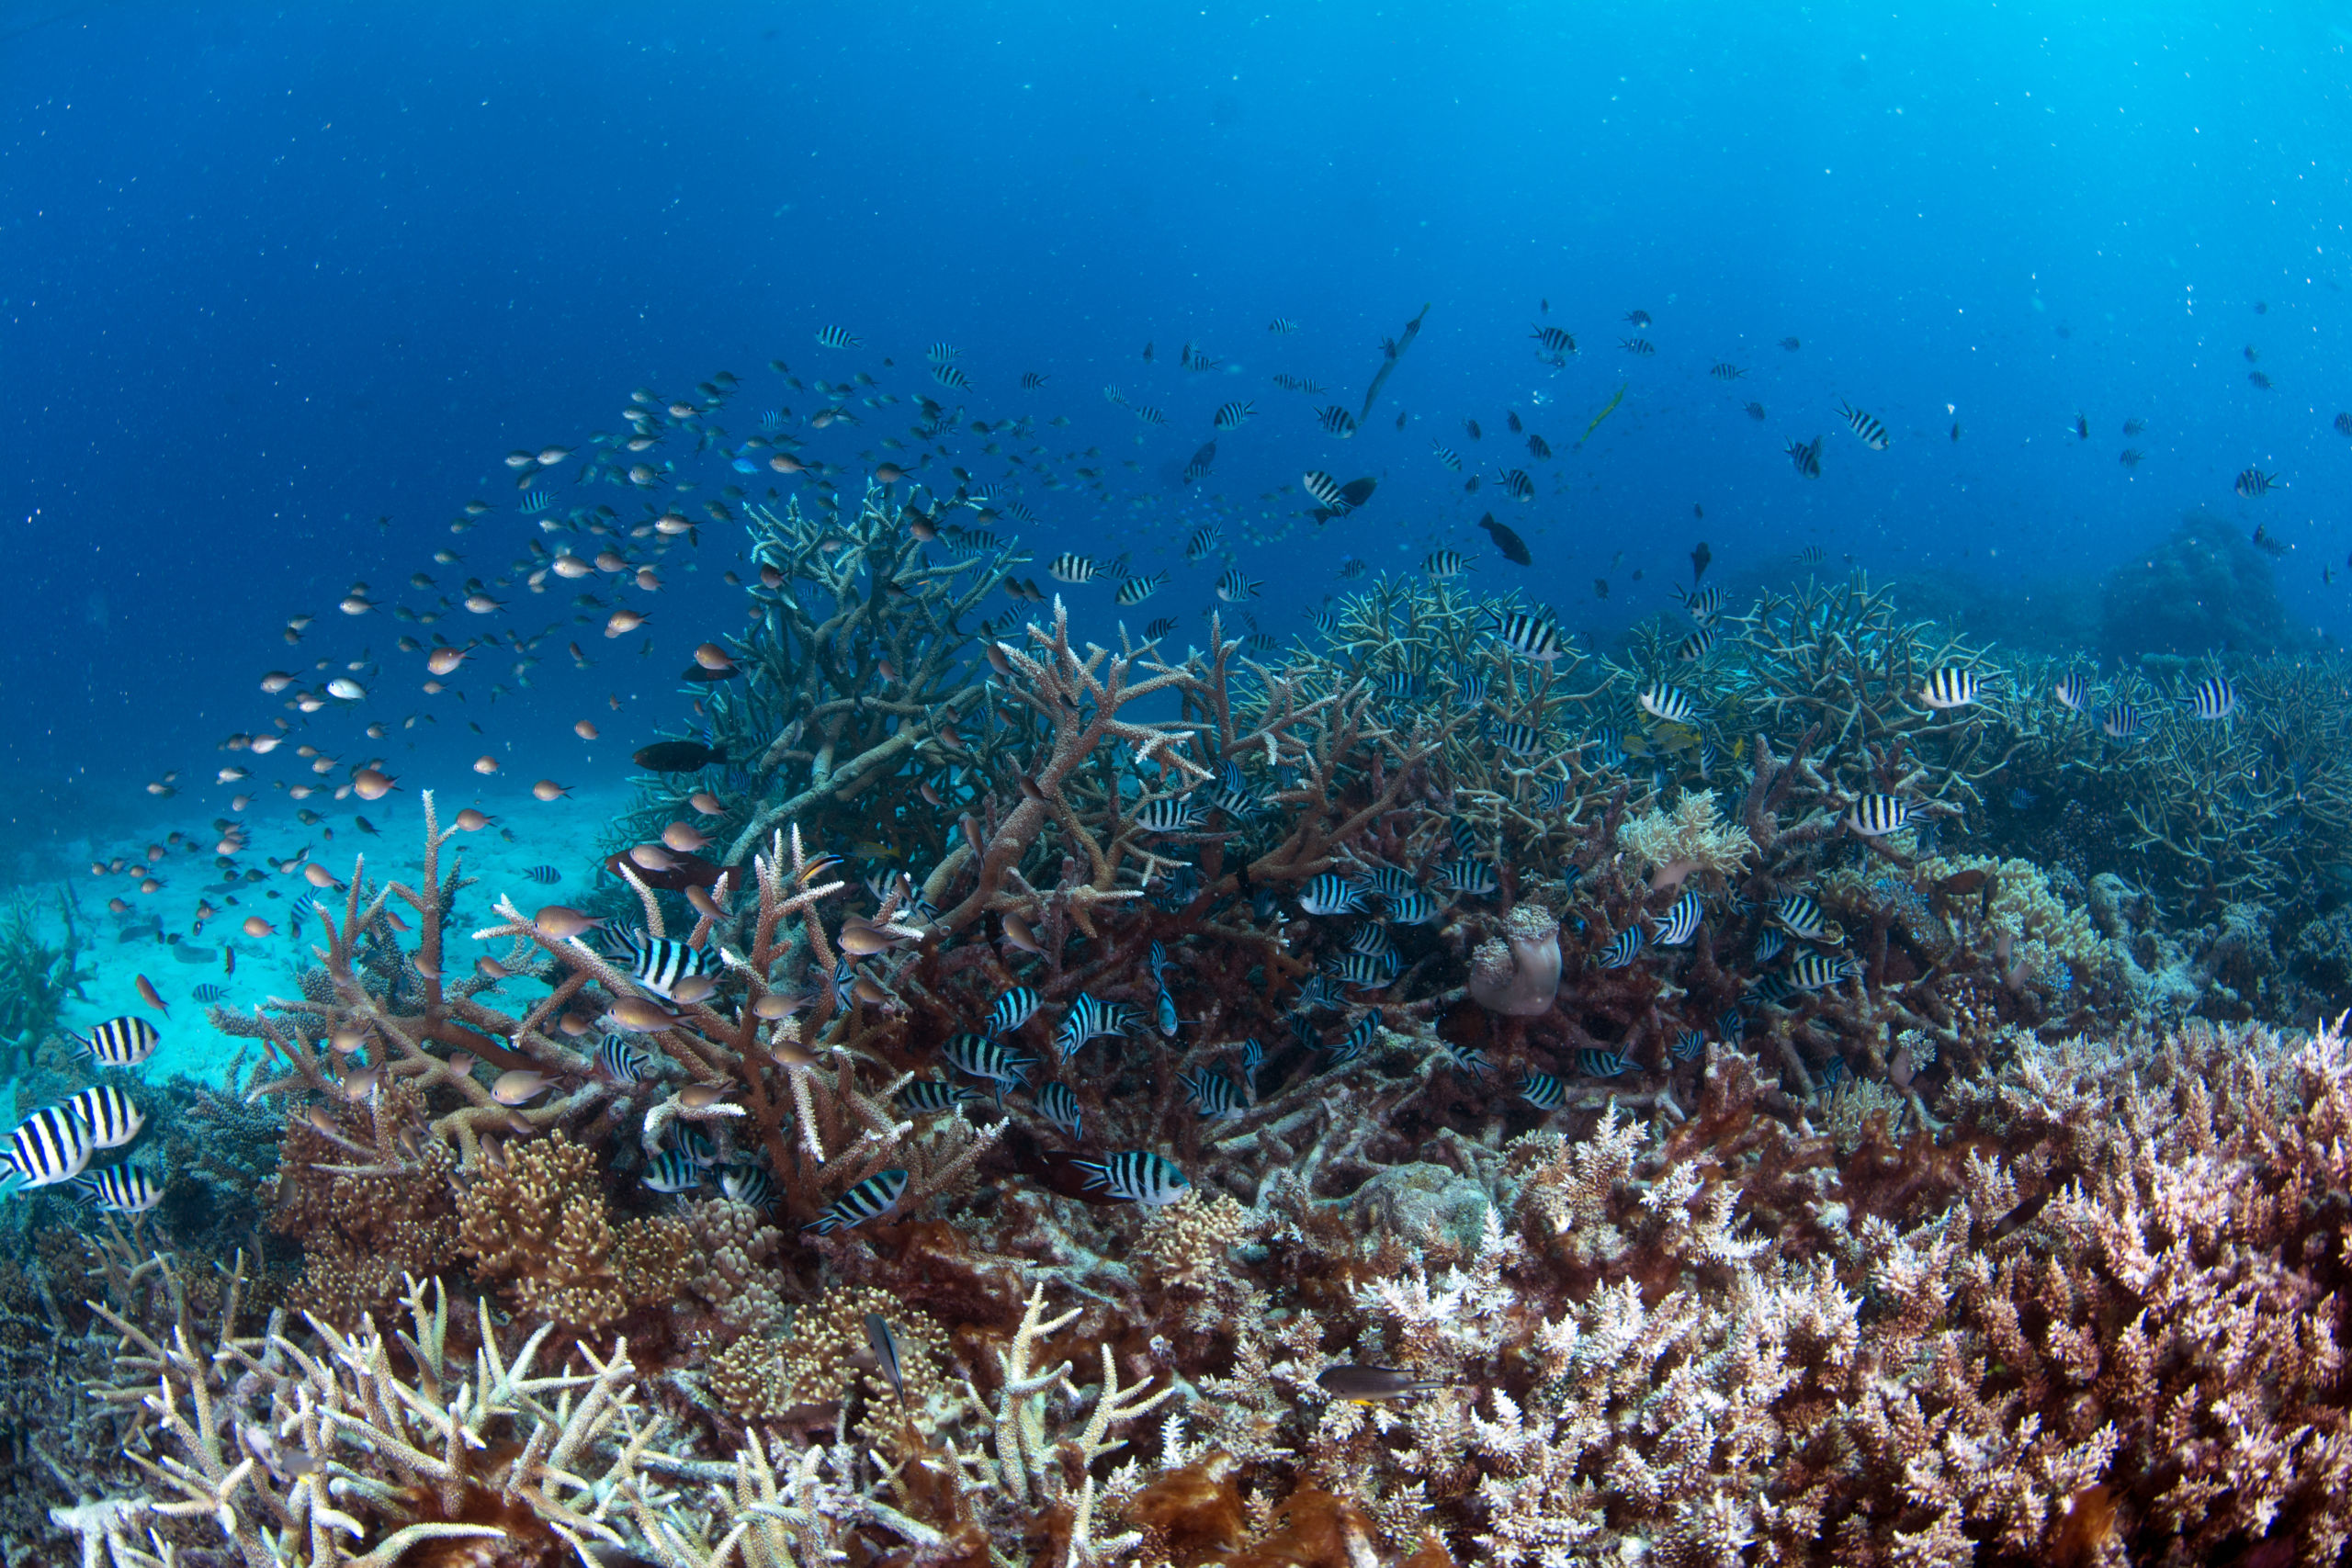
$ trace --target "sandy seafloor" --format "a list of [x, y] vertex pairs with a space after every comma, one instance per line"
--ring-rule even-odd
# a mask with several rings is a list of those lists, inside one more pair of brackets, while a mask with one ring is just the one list
[[[90, 876], [86, 865], [68, 882], [88, 946], [78, 964], [94, 976], [64, 1008], [62, 1022], [76, 1032], [125, 1012], [148, 1018], [163, 1037], [142, 1074], [156, 1081], [181, 1073], [216, 1085], [224, 1067], [256, 1046], [214, 1030], [196, 989], [209, 983], [225, 988], [218, 1003], [244, 1012], [269, 997], [299, 996], [297, 976], [325, 941], [314, 917], [295, 932], [287, 918], [292, 903], [311, 889], [300, 872], [281, 873], [275, 867], [308, 845], [311, 859], [347, 881], [356, 856], [365, 855], [368, 879], [415, 885], [421, 873], [424, 815], [416, 789], [406, 775], [398, 793], [371, 804], [339, 802], [322, 811], [325, 823], [305, 827], [278, 801], [245, 813], [253, 840], [237, 864], [263, 870], [263, 881], [230, 880], [215, 866], [216, 813], [196, 799], [180, 814], [162, 813], [138, 836], [89, 839], [80, 860], [107, 863], [119, 855], [135, 863], [126, 873]], [[459, 894], [446, 964], [460, 975], [492, 947], [464, 940], [494, 920], [493, 907], [503, 894], [525, 910], [586, 900], [604, 874], [594, 852], [609, 822], [631, 802], [626, 783], [580, 788], [550, 804], [535, 799], [527, 783], [473, 779], [458, 771], [454, 780], [429, 781], [443, 824], [470, 805], [497, 819], [482, 831], [456, 834], [443, 852], [462, 854], [465, 874], [477, 880]], [[55, 884], [25, 884], [42, 939], [54, 942], [63, 935]], [[164, 859], [150, 867], [146, 851], [176, 827], [197, 847], [168, 846]], [[143, 973], [170, 1008], [164, 1018], [140, 999], [134, 981]], [[240, 928], [255, 912], [277, 928], [275, 936], [249, 937]], [[503, 995], [527, 999], [543, 993], [533, 981], [510, 981]], [[526, 874], [537, 866], [553, 866], [561, 879], [544, 885]], [[164, 885], [153, 895], [137, 891], [150, 869]], [[207, 900], [220, 912], [199, 923], [195, 911]], [[372, 837], [355, 827], [356, 815], [379, 830]], [[321, 894], [339, 912], [343, 892]], [[118, 897], [130, 908], [119, 915], [107, 907]], [[395, 905], [413, 926], [414, 912]]]

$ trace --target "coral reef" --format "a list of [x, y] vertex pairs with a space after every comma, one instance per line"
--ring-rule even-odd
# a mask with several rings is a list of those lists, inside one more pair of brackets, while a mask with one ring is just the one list
[[2248, 655], [2290, 650], [2293, 641], [2276, 584], [2275, 562], [2247, 539], [2245, 530], [2234, 521], [2199, 512], [2186, 516], [2160, 544], [2111, 572], [2104, 585], [2099, 634], [2101, 653], [2120, 658], [2153, 652], [2193, 656], [2220, 649]]
[[[1912, 621], [1861, 579], [1768, 595], [1693, 657], [1652, 626], [1620, 657], [1524, 657], [1494, 636], [1525, 607], [1438, 583], [1376, 579], [1286, 650], [1208, 625], [1204, 647], [1086, 643], [1059, 605], [961, 632], [1017, 558], [876, 484], [832, 505], [750, 507], [760, 621], [729, 655], [756, 674], [708, 695], [718, 761], [648, 782], [609, 841], [610, 897], [458, 921], [465, 826], [425, 795], [420, 863], [398, 881], [359, 860], [314, 909], [299, 993], [212, 1017], [254, 1053], [219, 1084], [142, 1088], [169, 1163], [163, 1202], [114, 1219], [31, 1195], [0, 1266], [0, 1435], [34, 1483], [0, 1507], [10, 1554], [140, 1568], [454, 1562], [1276, 1564], [1983, 1564], [2334, 1561], [2352, 1523], [2341, 1345], [2352, 1056], [2312, 1001], [2352, 969], [2339, 919], [2240, 895], [2315, 879], [2335, 823], [2333, 761], [2303, 769], [2302, 842], [2242, 851], [2188, 842], [2075, 720], [2027, 699], [2047, 671]], [[2133, 759], [2150, 775], [2303, 744], [2317, 686], [2247, 662], [2233, 728], [2164, 720]], [[2002, 837], [2060, 777], [2120, 832], [2067, 858], [2018, 853]], [[2016, 685], [1996, 701], [1928, 708], [1921, 682], [1948, 668]], [[2148, 848], [2150, 832], [2194, 851], [2201, 888]]]

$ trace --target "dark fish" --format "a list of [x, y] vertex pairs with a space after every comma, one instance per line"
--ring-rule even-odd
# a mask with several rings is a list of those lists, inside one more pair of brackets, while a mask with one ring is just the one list
[[1760, 422], [1767, 418], [1767, 411], [1760, 402], [1751, 401], [1744, 405], [1744, 411], [1751, 419]]
[[1532, 457], [1539, 460], [1548, 460], [1552, 456], [1551, 448], [1540, 434], [1531, 434], [1528, 437], [1527, 445]]
[[1597, 598], [1604, 600], [1608, 598], [1610, 586], [1607, 579], [1596, 578], [1594, 581], [1594, 591]]
[[1198, 449], [1185, 466], [1182, 475], [1182, 482], [1191, 483], [1206, 477], [1211, 471], [1216, 456], [1216, 444], [1213, 439]]
[[2261, 389], [2272, 389], [2274, 383], [2264, 372], [2256, 370], [2249, 372], [2247, 378], [2250, 383]]
[[[2333, 428], [2340, 434], [2352, 438], [2352, 412], [2341, 412], [2334, 418]], [[2127, 434], [2133, 433], [2127, 429]]]
[[2266, 494], [2274, 488], [2287, 488], [2278, 481], [2276, 475], [2265, 473], [2257, 468], [2250, 468], [2237, 474], [2233, 486], [2236, 494], [2245, 499], [2255, 499]]
[[2127, 448], [2119, 453], [2119, 462], [2129, 469], [2135, 468], [2143, 457], [2144, 454], [2136, 449]]
[[728, 761], [724, 750], [692, 739], [666, 739], [650, 744], [634, 752], [632, 760], [638, 766], [660, 773], [688, 773]]
[[1653, 319], [1648, 311], [1638, 309], [1626, 313], [1622, 319], [1629, 324], [1638, 329], [1645, 329], [1653, 324]]
[[1725, 362], [1718, 362], [1711, 367], [1709, 374], [1715, 378], [1726, 381], [1743, 378], [1745, 375], [1744, 369]]
[[209, 1005], [220, 1001], [229, 994], [227, 988], [216, 983], [207, 982], [196, 986], [190, 993], [192, 999], [200, 1004]]
[[1525, 543], [1514, 531], [1500, 524], [1488, 513], [1480, 519], [1478, 525], [1488, 534], [1495, 546], [1506, 559], [1520, 566], [1532, 566], [1532, 556]]
[[1360, 478], [1340, 487], [1340, 497], [1348, 509], [1359, 509], [1367, 503], [1376, 489], [1376, 480], [1370, 478]]
[[2079, 440], [2088, 440], [2090, 434], [2086, 417], [2079, 412], [2073, 428]]
[[1351, 1363], [1332, 1366], [1318, 1376], [1317, 1384], [1335, 1398], [1360, 1403], [1374, 1403], [1398, 1399], [1454, 1385], [1442, 1379], [1424, 1379], [1408, 1371]]
[[1783, 449], [1801, 476], [1810, 479], [1818, 479], [1821, 473], [1820, 459], [1822, 438], [1817, 436], [1809, 444], [1790, 441]]
[[525, 874], [530, 880], [543, 886], [550, 886], [561, 880], [561, 872], [551, 864], [540, 864], [527, 868]]
[[1690, 555], [1693, 570], [1694, 587], [1702, 578], [1712, 560], [1712, 553], [1706, 542], [1701, 541], [1694, 547]]
[[1466, 419], [1464, 423], [1465, 431], [1469, 438], [1475, 441], [1482, 438], [1482, 432], [1476, 421]]
[[1655, 346], [1645, 338], [1636, 337], [1622, 341], [1620, 345], [1623, 350], [1637, 356], [1650, 356], [1655, 355]]
[[1793, 336], [1789, 336], [1779, 341], [1778, 346], [1788, 352], [1796, 352], [1801, 346], [1800, 340]]
[[1519, 415], [1513, 411], [1507, 411], [1507, 423], [1511, 434], [1523, 434], [1523, 426]]

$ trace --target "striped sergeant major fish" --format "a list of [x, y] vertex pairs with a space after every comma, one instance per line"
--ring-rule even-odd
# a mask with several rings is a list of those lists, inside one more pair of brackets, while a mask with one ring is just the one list
[[[1810, 444], [1792, 440], [1784, 446], [1784, 454], [1789, 457], [1800, 477], [1816, 479], [1821, 477], [1821, 456], [1823, 438], [1817, 435]], [[1810, 558], [1818, 559], [1817, 556]]]
[[1149, 405], [1134, 405], [1130, 410], [1140, 422], [1156, 426], [1165, 424], [1167, 421], [1165, 412], [1157, 407]]
[[956, 390], [969, 390], [972, 384], [966, 373], [958, 367], [951, 362], [932, 367], [930, 373], [934, 379], [944, 386]]
[[1697, 711], [1695, 703], [1687, 692], [1659, 681], [1639, 694], [1637, 700], [1641, 708], [1656, 718], [1677, 724], [1690, 725]]
[[1462, 458], [1457, 451], [1442, 444], [1432, 441], [1432, 453], [1442, 468], [1451, 472], [1460, 472], [1463, 467]]
[[1380, 954], [1351, 953], [1326, 965], [1329, 971], [1345, 984], [1370, 989], [1383, 989], [1394, 981], [1399, 968], [1398, 957], [1393, 953]]
[[1190, 484], [1205, 478], [1212, 472], [1216, 456], [1216, 442], [1213, 439], [1198, 448], [1187, 462], [1182, 475], [1182, 482]]
[[723, 1198], [764, 1212], [772, 1212], [780, 1198], [779, 1190], [770, 1172], [762, 1165], [731, 1165], [721, 1168], [719, 1175], [719, 1186]]
[[1450, 888], [1467, 895], [1483, 897], [1494, 895], [1499, 886], [1496, 868], [1487, 862], [1469, 857], [1463, 857], [1441, 863], [1436, 869], [1441, 879]]
[[2140, 733], [2143, 728], [2143, 720], [2139, 710], [2131, 704], [2118, 703], [2111, 706], [2100, 720], [2100, 729], [2111, 739], [2127, 739]]
[[1312, 916], [1327, 916], [1359, 913], [1364, 909], [1364, 889], [1340, 874], [1327, 873], [1311, 879], [1299, 897], [1299, 905], [1303, 912]]
[[1654, 355], [1656, 352], [1655, 345], [1645, 339], [1637, 336], [1620, 341], [1621, 349], [1636, 356], [1646, 357]]
[[2199, 720], [2213, 721], [2228, 718], [2236, 707], [2237, 698], [2233, 684], [2226, 675], [2213, 675], [2197, 682], [2183, 694], [2179, 699], [2191, 716]]
[[2234, 491], [2241, 499], [2257, 499], [2275, 488], [2281, 489], [2287, 488], [2275, 474], [2267, 474], [2256, 468], [2250, 467], [2237, 475], [2233, 486]]
[[1702, 1031], [1686, 1027], [1678, 1032], [1669, 1052], [1675, 1060], [1687, 1062], [1698, 1060], [1704, 1054], [1706, 1043]]
[[1497, 612], [1495, 631], [1498, 640], [1511, 652], [1520, 656], [1545, 662], [1556, 660], [1566, 651], [1557, 628], [1550, 617], [1525, 611]]
[[1307, 470], [1302, 478], [1302, 486], [1309, 496], [1320, 506], [1328, 511], [1341, 512], [1348, 510], [1340, 483], [1331, 475], [1320, 470]]
[[1302, 1014], [1321, 1009], [1336, 1009], [1343, 1005], [1336, 982], [1329, 976], [1318, 973], [1303, 982], [1299, 993], [1293, 1005], [1293, 1011]]
[[1317, 417], [1319, 427], [1327, 434], [1343, 440], [1351, 437], [1358, 428], [1356, 417], [1342, 406], [1335, 404], [1318, 410]]
[[1743, 1040], [1746, 1031], [1746, 1021], [1736, 1006], [1725, 1009], [1717, 1021], [1718, 1029], [1727, 1043], [1736, 1045]]
[[1054, 1034], [1054, 1043], [1061, 1060], [1067, 1062], [1094, 1038], [1125, 1035], [1132, 1018], [1132, 1010], [1126, 1003], [1104, 1002], [1082, 992], [1076, 998]]
[[1265, 1052], [1262, 1043], [1255, 1036], [1246, 1038], [1240, 1044], [1241, 1071], [1245, 1089], [1254, 1097], [1257, 1077], [1264, 1064]]
[[1382, 895], [1385, 918], [1393, 923], [1402, 925], [1423, 925], [1434, 919], [1441, 908], [1432, 897], [1418, 889], [1409, 889], [1400, 893]]
[[1911, 802], [1901, 797], [1882, 794], [1871, 794], [1858, 797], [1846, 821], [1858, 833], [1866, 837], [1881, 837], [1899, 830], [1909, 823], [1914, 813]]
[[1046, 374], [1034, 371], [1023, 372], [1020, 381], [1020, 388], [1024, 390], [1034, 390], [1043, 388], [1049, 377]]
[[1185, 550], [1185, 558], [1188, 564], [1196, 564], [1214, 552], [1221, 542], [1221, 531], [1218, 525], [1213, 522], [1201, 525], [1189, 536]]
[[1254, 401], [1236, 400], [1226, 402], [1217, 409], [1213, 418], [1213, 428], [1221, 431], [1228, 431], [1238, 428], [1255, 414]]
[[1817, 990], [1852, 978], [1857, 972], [1852, 961], [1843, 957], [1833, 958], [1809, 953], [1800, 956], [1783, 973], [1789, 985], [1799, 990]]
[[1163, 572], [1130, 577], [1123, 582], [1114, 595], [1115, 603], [1121, 606], [1129, 606], [1142, 603], [1153, 596], [1168, 581], [1167, 573]]
[[1197, 830], [1204, 825], [1206, 807], [1188, 795], [1155, 800], [1146, 803], [1137, 813], [1136, 822], [1146, 831], [1153, 833], [1170, 833]]
[[1073, 583], [1086, 583], [1099, 574], [1097, 563], [1090, 558], [1074, 552], [1064, 552], [1055, 557], [1047, 567], [1047, 575], [1057, 581]]
[[721, 964], [714, 951], [672, 938], [655, 938], [636, 927], [607, 928], [599, 933], [598, 951], [626, 970], [640, 988], [669, 1000], [675, 987], [687, 977], [717, 975]]
[[1192, 1187], [1188, 1179], [1175, 1165], [1151, 1151], [1129, 1151], [1107, 1155], [1099, 1159], [1074, 1162], [1072, 1168], [1089, 1177], [1085, 1190], [1103, 1193], [1114, 1199], [1153, 1206], [1167, 1205], [1180, 1201]]
[[1694, 622], [1702, 626], [1709, 625], [1721, 614], [1724, 599], [1720, 588], [1712, 586], [1688, 592], [1676, 589], [1682, 604]]
[[1577, 1068], [1583, 1076], [1606, 1078], [1620, 1076], [1633, 1065], [1622, 1051], [1609, 1051], [1595, 1047], [1585, 1047], [1577, 1052]]
[[1678, 660], [1685, 663], [1695, 662], [1706, 657], [1715, 646], [1719, 637], [1718, 629], [1712, 626], [1702, 626], [1685, 637], [1677, 647]]
[[936, 1114], [949, 1111], [984, 1098], [976, 1091], [945, 1080], [920, 1079], [904, 1087], [894, 1099], [894, 1106], [902, 1112], [910, 1114]]
[[1035, 1065], [1035, 1058], [1014, 1051], [986, 1036], [967, 1031], [952, 1034], [942, 1045], [942, 1056], [951, 1066], [967, 1075], [1000, 1085], [1025, 1083], [1025, 1070]]
[[1604, 970], [1628, 967], [1645, 945], [1645, 934], [1638, 925], [1632, 925], [1623, 931], [1603, 948], [1599, 955], [1599, 966]]
[[140, 1066], [152, 1056], [160, 1041], [159, 1032], [143, 1019], [128, 1015], [103, 1021], [91, 1029], [86, 1036], [70, 1035], [79, 1050], [99, 1066], [125, 1068]]
[[163, 1195], [164, 1184], [141, 1168], [129, 1165], [119, 1165], [80, 1177], [74, 1185], [85, 1202], [101, 1212], [123, 1213], [143, 1213], [155, 1207]]
[[1395, 953], [1393, 939], [1385, 927], [1377, 924], [1367, 924], [1358, 929], [1351, 937], [1348, 946], [1348, 952], [1375, 956], [1385, 956]]
[[694, 1190], [699, 1188], [704, 1179], [706, 1168], [697, 1163], [683, 1151], [673, 1149], [659, 1154], [649, 1164], [642, 1180], [649, 1189], [659, 1193], [673, 1194]]
[[633, 1085], [645, 1081], [650, 1071], [650, 1056], [620, 1035], [607, 1034], [598, 1049], [595, 1059], [598, 1069], [614, 1084]]
[[144, 1115], [121, 1088], [111, 1084], [100, 1084], [81, 1091], [66, 1103], [65, 1110], [80, 1122], [93, 1150], [120, 1147], [133, 1140], [144, 1125]]
[[1873, 451], [1886, 451], [1891, 444], [1891, 436], [1885, 425], [1875, 417], [1841, 400], [1838, 412], [1863, 444]]
[[1204, 1121], [1230, 1120], [1238, 1118], [1248, 1107], [1241, 1088], [1222, 1073], [1204, 1067], [1196, 1074], [1179, 1074], [1179, 1082], [1184, 1089], [1199, 1118]]
[[[1774, 899], [1769, 908], [1770, 918], [1794, 936], [1806, 941], [1823, 940], [1827, 929], [1826, 919], [1817, 901], [1809, 896], [1802, 894], [1790, 894]], [[1759, 951], [1759, 960], [1771, 956]]]
[[1918, 694], [1918, 699], [1924, 706], [1939, 711], [1976, 705], [1984, 701], [1984, 683], [1974, 671], [1956, 667], [1947, 667], [1931, 672]]
[[960, 358], [961, 351], [957, 346], [944, 341], [938, 341], [930, 345], [925, 354], [926, 363], [934, 366], [944, 364]]
[[853, 1185], [804, 1230], [824, 1235], [850, 1229], [886, 1214], [897, 1205], [909, 1184], [910, 1173], [906, 1169], [894, 1168], [880, 1171]]
[[1770, 963], [1787, 950], [1789, 940], [1787, 931], [1775, 928], [1764, 930], [1758, 936], [1755, 949], [1755, 961], [1759, 964]]
[[1530, 337], [1539, 344], [1538, 355], [1555, 364], [1566, 355], [1577, 352], [1577, 341], [1571, 333], [1556, 326], [1536, 325], [1531, 331]]
[[1686, 890], [1668, 910], [1662, 919], [1655, 942], [1658, 946], [1679, 946], [1688, 943], [1695, 933], [1703, 912], [1702, 903], [1695, 890]]
[[1457, 576], [1470, 568], [1471, 563], [1457, 551], [1448, 548], [1441, 548], [1426, 557], [1421, 566], [1424, 573], [1434, 579], [1444, 580]]
[[2069, 672], [2055, 682], [2052, 692], [2055, 700], [2071, 712], [2079, 713], [2084, 712], [2089, 698], [2088, 683], [2079, 672]]
[[1566, 1086], [1562, 1079], [1552, 1074], [1530, 1070], [1514, 1088], [1519, 1098], [1544, 1111], [1557, 1111], [1565, 1102]]
[[38, 1109], [24, 1119], [11, 1134], [5, 1150], [0, 1150], [0, 1171], [15, 1171], [25, 1189], [48, 1186], [74, 1179], [84, 1172], [93, 1151], [87, 1129], [66, 1107], [53, 1106]]
[[1504, 470], [1496, 480], [1513, 500], [1523, 502], [1532, 502], [1535, 491], [1534, 481], [1523, 470], [1514, 468]]
[[1219, 577], [1216, 585], [1216, 595], [1221, 601], [1230, 604], [1246, 602], [1259, 597], [1263, 586], [1262, 581], [1250, 579], [1237, 567], [1230, 569]]
[[1083, 1113], [1074, 1093], [1066, 1084], [1054, 1080], [1042, 1087], [1035, 1097], [1037, 1109], [1050, 1123], [1074, 1142], [1083, 1142]]
[[1042, 1004], [1042, 998], [1033, 987], [1015, 986], [1004, 990], [992, 1005], [984, 1021], [983, 1029], [988, 1036], [999, 1036], [1022, 1027], [1036, 1013]]
[[862, 346], [862, 340], [842, 328], [835, 325], [829, 325], [818, 330], [815, 336], [820, 345], [829, 349], [854, 349]]
[[1280, 335], [1287, 335], [1299, 331], [1298, 322], [1295, 320], [1284, 317], [1277, 317], [1270, 322], [1267, 329], [1270, 333]]
[[1356, 1059], [1379, 1040], [1384, 1021], [1381, 1010], [1375, 1008], [1368, 1011], [1335, 1043], [1329, 1047], [1329, 1060], [1327, 1066], [1336, 1067]]

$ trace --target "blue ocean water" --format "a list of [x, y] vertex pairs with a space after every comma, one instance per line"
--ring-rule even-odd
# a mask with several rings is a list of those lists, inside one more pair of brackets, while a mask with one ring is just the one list
[[[888, 355], [913, 390], [930, 343], [959, 345], [974, 417], [1068, 414], [1053, 449], [1101, 448], [1107, 492], [1024, 491], [1037, 560], [1077, 547], [1174, 573], [1161, 607], [1194, 629], [1216, 567], [1182, 562], [1182, 534], [1211, 491], [1283, 539], [1239, 550], [1266, 630], [1294, 631], [1349, 555], [1394, 570], [1450, 544], [1600, 644], [1671, 602], [1700, 539], [1735, 586], [1811, 545], [2065, 648], [2095, 637], [2098, 582], [2193, 512], [2286, 543], [2279, 588], [2299, 636], [2342, 633], [2342, 437], [2346, 75], [2347, 7], [1959, 6], [1889, 14], [1826, 6], [1571, 7], [1519, 5], [542, 7], [170, 5], [10, 6], [0, 25], [0, 367], [13, 601], [0, 658], [0, 851], [38, 876], [105, 837], [223, 810], [217, 744], [277, 711], [254, 682], [291, 659], [386, 661], [396, 627], [334, 613], [355, 581], [388, 598], [445, 546], [489, 575], [524, 538], [503, 454], [613, 429], [630, 389], [684, 389], [723, 367], [743, 378], [740, 413], [786, 400], [766, 362], [836, 378]], [[717, 528], [655, 611], [650, 654], [592, 642], [588, 669], [551, 655], [495, 703], [480, 692], [382, 745], [332, 736], [408, 776], [456, 776], [487, 746], [514, 777], [615, 782], [624, 749], [582, 750], [570, 727], [595, 704], [636, 705], [616, 728], [677, 722], [674, 669], [735, 605], [715, 576], [738, 542]], [[1351, 440], [1323, 434], [1310, 410], [1360, 400], [1389, 338], [1427, 304], [1426, 325]], [[1295, 520], [1306, 468], [1380, 481], [1365, 510], [1322, 527]], [[1172, 482], [1222, 401], [1256, 401], [1202, 487]], [[424, 712], [402, 670], [343, 725]], [[1474, 525], [1489, 510], [1528, 539], [1536, 565], [1509, 568]], [[1082, 630], [1106, 637], [1117, 614], [1104, 583], [1068, 590]], [[1873, 454], [1838, 423], [1841, 400], [1885, 422], [1892, 446]], [[1555, 370], [1528, 336], [1541, 323], [1574, 333], [1579, 351]], [[1826, 434], [1821, 479], [1798, 478], [1782, 446]], [[1440, 442], [1489, 479], [1474, 496], [1430, 455]], [[476, 495], [508, 509], [456, 540], [449, 524]], [[2231, 491], [2249, 465], [2289, 486], [2256, 502]], [[1112, 383], [1168, 418], [1149, 427], [1101, 395]], [[1514, 410], [1555, 453], [1537, 462], [1505, 425]], [[813, 333], [837, 323], [867, 348], [829, 355]], [[1522, 504], [1491, 482], [1513, 466], [1537, 481]], [[1275, 390], [1274, 373], [1312, 377], [1326, 398]], [[1223, 361], [1204, 375], [1177, 366], [1187, 343]], [[175, 769], [182, 795], [161, 804], [141, 786]]]

